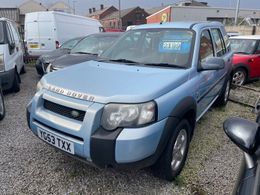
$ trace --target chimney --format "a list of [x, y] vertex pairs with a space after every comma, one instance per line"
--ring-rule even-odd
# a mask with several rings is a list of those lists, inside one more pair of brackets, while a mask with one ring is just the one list
[[104, 5], [102, 3], [100, 6], [100, 10], [103, 10], [104, 9]]
[[97, 10], [93, 7], [92, 10], [93, 13]]
[[93, 9], [89, 8], [89, 14], [92, 14], [92, 10]]

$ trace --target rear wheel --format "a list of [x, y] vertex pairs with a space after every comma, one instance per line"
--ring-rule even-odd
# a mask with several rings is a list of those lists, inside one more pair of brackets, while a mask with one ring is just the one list
[[25, 66], [24, 64], [21, 70], [21, 74], [25, 74], [26, 72]]
[[0, 90], [0, 120], [2, 120], [4, 118], [5, 114], [5, 108], [3, 94], [1, 88]]
[[179, 174], [184, 166], [187, 156], [190, 141], [191, 133], [191, 127], [189, 123], [186, 119], [182, 119], [179, 123], [174, 129], [173, 127], [173, 132], [171, 137], [165, 150], [160, 158], [153, 167], [155, 175], [161, 178], [165, 179], [169, 181], [173, 181]]
[[232, 84], [238, 85], [242, 85], [245, 84], [245, 83], [247, 79], [247, 75], [246, 71], [242, 68], [238, 68], [234, 70], [232, 78]]
[[19, 92], [20, 90], [20, 81], [19, 76], [16, 70], [15, 69], [15, 73], [13, 82], [12, 91], [15, 92]]

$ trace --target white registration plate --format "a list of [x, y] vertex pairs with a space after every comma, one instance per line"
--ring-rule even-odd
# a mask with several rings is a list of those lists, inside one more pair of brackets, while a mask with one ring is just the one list
[[39, 138], [48, 143], [62, 150], [71, 154], [74, 154], [74, 143], [67, 140], [61, 137], [55, 135], [43, 129], [38, 127], [37, 129], [38, 135]]

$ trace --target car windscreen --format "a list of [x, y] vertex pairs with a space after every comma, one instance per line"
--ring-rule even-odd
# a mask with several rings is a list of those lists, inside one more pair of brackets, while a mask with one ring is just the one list
[[254, 52], [257, 40], [256, 42], [256, 40], [244, 39], [230, 39], [231, 47], [231, 49], [234, 53], [238, 53], [251, 54]]
[[100, 54], [113, 44], [113, 42], [119, 37], [115, 36], [111, 36], [103, 35], [105, 36], [95, 35], [90, 35], [79, 42], [71, 51], [71, 53], [81, 53], [94, 54], [98, 55]]
[[131, 30], [127, 32], [111, 47], [100, 56], [102, 58], [114, 61], [129, 62], [135, 62], [139, 64], [157, 66], [170, 66], [175, 67], [186, 68], [190, 66], [189, 62], [191, 59], [192, 50], [194, 39], [194, 32], [190, 30], [186, 29], [138, 29], [134, 30]]
[[68, 41], [67, 41], [61, 45], [61, 48], [66, 49], [71, 49], [76, 46], [76, 45], [80, 40], [82, 38], [75, 38], [77, 39], [72, 39]]
[[4, 43], [4, 31], [3, 22], [0, 22], [0, 44], [3, 43]]

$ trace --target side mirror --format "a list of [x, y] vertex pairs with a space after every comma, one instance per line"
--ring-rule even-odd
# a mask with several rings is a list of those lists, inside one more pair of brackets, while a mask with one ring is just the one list
[[251, 121], [236, 117], [232, 117], [234, 118], [227, 119], [224, 123], [223, 127], [225, 132], [230, 139], [241, 149], [245, 152], [249, 154], [253, 154], [257, 150], [258, 144], [258, 139], [259, 131], [260, 131], [257, 123]]
[[15, 43], [10, 43], [9, 46], [10, 50], [14, 50], [15, 48]]
[[221, 58], [215, 57], [213, 57], [208, 59], [204, 62], [202, 64], [201, 62], [198, 68], [199, 71], [214, 70], [219, 70], [224, 68], [225, 66], [225, 61]]

